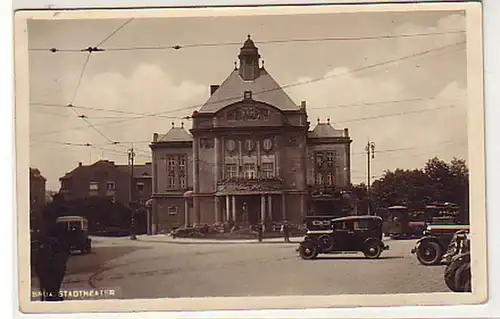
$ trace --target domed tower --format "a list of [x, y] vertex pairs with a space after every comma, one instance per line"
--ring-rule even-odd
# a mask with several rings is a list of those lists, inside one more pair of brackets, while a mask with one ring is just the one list
[[257, 48], [252, 40], [250, 35], [248, 35], [248, 39], [244, 43], [243, 47], [241, 47], [239, 56], [238, 57], [240, 61], [239, 75], [241, 76], [244, 81], [252, 81], [260, 76], [260, 71], [259, 62], [260, 56]]

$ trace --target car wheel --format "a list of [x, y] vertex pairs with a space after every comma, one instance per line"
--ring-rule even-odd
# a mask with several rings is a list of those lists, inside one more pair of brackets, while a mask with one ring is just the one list
[[419, 247], [417, 251], [417, 258], [421, 264], [426, 265], [434, 265], [440, 262], [440, 261], [442, 257], [442, 249], [440, 245], [435, 242], [428, 242], [426, 243], [422, 243]]
[[300, 245], [299, 250], [299, 254], [302, 259], [306, 260], [310, 260], [316, 258], [318, 254], [318, 247], [313, 243], [309, 242], [305, 242]]
[[455, 279], [457, 271], [463, 264], [463, 263], [458, 260], [456, 260], [445, 267], [444, 277], [445, 283], [450, 290], [454, 292], [459, 292], [459, 290], [455, 285]]
[[373, 240], [366, 242], [363, 252], [366, 258], [372, 259], [376, 259], [379, 258], [382, 252], [382, 245], [377, 241]]
[[332, 250], [334, 245], [334, 242], [332, 237], [328, 235], [322, 235], [319, 239], [322, 245], [321, 249], [326, 252]]
[[466, 262], [459, 267], [455, 273], [454, 284], [457, 289], [456, 292], [471, 292], [471, 278], [470, 263]]

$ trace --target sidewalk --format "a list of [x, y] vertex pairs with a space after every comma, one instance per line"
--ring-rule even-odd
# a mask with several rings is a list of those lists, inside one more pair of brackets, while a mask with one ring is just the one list
[[178, 244], [244, 244], [276, 244], [291, 245], [295, 245], [299, 244], [302, 240], [304, 236], [296, 237], [290, 237], [290, 243], [285, 243], [283, 238], [270, 238], [264, 239], [260, 243], [257, 238], [255, 239], [243, 239], [239, 240], [221, 239], [214, 239], [192, 238], [174, 238], [169, 235], [161, 235], [141, 235], [137, 236], [138, 241], [149, 242], [158, 242]]

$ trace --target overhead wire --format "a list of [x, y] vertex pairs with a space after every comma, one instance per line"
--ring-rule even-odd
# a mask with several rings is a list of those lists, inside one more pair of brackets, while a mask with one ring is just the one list
[[[376, 40], [406, 38], [423, 37], [439, 35], [464, 34], [466, 30], [448, 30], [450, 31], [403, 34], [389, 34], [369, 36], [341, 37], [329, 37], [309, 38], [281, 39], [257, 41], [253, 41], [258, 44], [275, 44], [298, 43], [324, 42], [335, 41], [351, 41]], [[153, 50], [177, 50], [187, 48], [216, 47], [233, 46], [241, 45], [240, 41], [236, 42], [222, 42], [206, 43], [178, 44], [168, 45], [146, 46], [107, 48], [102, 48], [101, 51], [122, 51]], [[75, 49], [62, 49], [52, 48], [48, 49], [38, 48], [33, 48], [29, 51], [48, 51], [53, 53], [60, 52], [80, 52], [83, 50]], [[130, 19], [110, 36], [119, 31], [123, 27], [130, 22]], [[96, 47], [100, 47], [105, 42], [103, 41]]]
[[[257, 95], [283, 89], [310, 84], [336, 77], [357, 72], [361, 72], [370, 69], [402, 61], [427, 55], [431, 53], [443, 51], [443, 50], [461, 45], [465, 43], [465, 41], [458, 42], [441, 46], [397, 58], [360, 67], [340, 73], [336, 73], [322, 76], [304, 81], [301, 81], [285, 85], [280, 87], [262, 90], [257, 92], [253, 92], [253, 95]], [[107, 122], [98, 124], [99, 126], [122, 123], [142, 119], [178, 112], [194, 109], [211, 104], [210, 102], [205, 102], [207, 103], [165, 111], [151, 113], [131, 118]], [[236, 101], [241, 99], [241, 96], [236, 96], [234, 97], [221, 99], [211, 103], [216, 103]], [[51, 134], [60, 132], [60, 130], [52, 131], [37, 133], [42, 135]], [[78, 130], [86, 127], [75, 127], [73, 128], [65, 129], [65, 131], [70, 130]], [[190, 116], [186, 116], [185, 119], [191, 118]]]
[[87, 125], [93, 129], [103, 137], [109, 142], [114, 145], [119, 144], [112, 140], [87, 119], [87, 118], [84, 114], [80, 114], [73, 106], [76, 98], [83, 78], [88, 64], [89, 63], [92, 52], [99, 51], [97, 48], [108, 40], [126, 25], [133, 19], [131, 18], [115, 30], [109, 35], [101, 41], [99, 43], [94, 49], [91, 47], [88, 48], [88, 50], [82, 50], [88, 52], [78, 79], [72, 98], [70, 102], [67, 106], [74, 112], [76, 116], [82, 119]]

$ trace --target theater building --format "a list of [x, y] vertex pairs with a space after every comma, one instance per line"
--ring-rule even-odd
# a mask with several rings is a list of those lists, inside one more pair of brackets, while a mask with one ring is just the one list
[[[203, 106], [192, 114], [192, 127], [189, 132], [182, 127], [174, 127], [162, 137], [155, 133], [151, 147], [153, 155], [153, 213], [157, 222], [165, 221], [156, 228], [170, 228], [174, 225], [211, 224], [231, 221], [241, 224], [253, 224], [265, 221], [288, 221], [299, 224], [307, 214], [332, 214], [340, 193], [350, 185], [350, 148], [351, 140], [347, 129], [335, 129], [328, 120], [318, 121], [311, 131], [305, 101], [296, 104], [273, 78], [261, 62], [259, 51], [249, 36], [240, 50], [238, 63], [221, 85], [210, 85], [210, 96]], [[170, 219], [164, 216], [178, 216], [175, 223]]]

